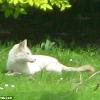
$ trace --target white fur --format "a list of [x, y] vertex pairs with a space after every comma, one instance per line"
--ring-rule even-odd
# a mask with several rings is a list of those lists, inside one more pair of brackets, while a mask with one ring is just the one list
[[60, 63], [56, 58], [44, 55], [32, 55], [31, 51], [30, 50], [27, 46], [27, 40], [24, 40], [24, 41], [18, 44], [15, 44], [10, 51], [8, 55], [7, 66], [8, 73], [9, 72], [14, 73], [14, 72], [18, 73], [33, 74], [40, 71], [44, 69], [48, 71], [61, 72], [64, 70], [67, 71], [75, 71], [79, 72], [80, 71], [91, 70], [90, 67], [92, 68], [91, 66], [87, 67], [86, 65], [85, 70], [83, 66], [82, 68], [80, 67], [78, 68], [68, 67]]

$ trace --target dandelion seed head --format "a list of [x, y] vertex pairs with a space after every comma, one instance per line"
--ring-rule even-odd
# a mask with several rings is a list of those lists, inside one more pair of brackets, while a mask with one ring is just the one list
[[8, 84], [3, 85], [6, 87], [8, 87]]
[[69, 59], [69, 61], [72, 61], [72, 59]]
[[60, 79], [61, 80], [63, 80], [62, 76]]
[[16, 86], [15, 85], [11, 85], [12, 88]]
[[3, 90], [5, 88], [1, 87], [0, 86], [0, 90]]

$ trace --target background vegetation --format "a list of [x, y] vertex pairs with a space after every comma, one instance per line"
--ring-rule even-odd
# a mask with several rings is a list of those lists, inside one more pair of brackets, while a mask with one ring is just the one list
[[[10, 16], [7, 18], [4, 17], [4, 13], [6, 13], [6, 10], [1, 11], [0, 16], [0, 40], [4, 41], [11, 40], [24, 40], [22, 39], [27, 38], [30, 40], [35, 43], [37, 43], [44, 40], [49, 37], [50, 38], [55, 40], [56, 39], [61, 39], [67, 43], [73, 43], [73, 41], [76, 45], [79, 44], [92, 44], [94, 43], [99, 44], [100, 39], [99, 36], [100, 28], [99, 30], [100, 24], [100, 13], [99, 15], [100, 8], [99, 6], [100, 2], [97, 0], [83, 0], [70, 0], [68, 4], [66, 4], [67, 6], [70, 2], [71, 7], [62, 11], [60, 11], [60, 10], [62, 6], [58, 7], [56, 4], [55, 6], [51, 5], [53, 8], [52, 10], [41, 10], [41, 8], [39, 7], [35, 7], [35, 5], [31, 6], [27, 2], [28, 8], [27, 6], [27, 11], [24, 7], [22, 8], [26, 10], [27, 13], [27, 15], [24, 15], [19, 13], [17, 19], [14, 18], [14, 13], [8, 15]], [[11, 11], [17, 8], [16, 7], [18, 5], [20, 5], [20, 0], [1, 0], [2, 1], [1, 6], [1, 7], [5, 5], [6, 4], [10, 6], [8, 2], [12, 1], [12, 4], [10, 5], [13, 5], [14, 1], [18, 2], [14, 6], [10, 11]], [[47, 1], [56, 1], [57, 4], [59, 0], [49, 0]], [[34, 1], [35, 3], [35, 0], [24, 0], [25, 1]], [[60, 0], [60, 1], [64, 2], [64, 0]], [[8, 9], [8, 6], [4, 6]], [[46, 2], [47, 0], [43, 0]], [[37, 39], [35, 38], [36, 36], [37, 38]]]
[[7, 17], [11, 15], [13, 15], [16, 19], [19, 15], [20, 14], [26, 14], [28, 12], [29, 8], [34, 8], [34, 7], [45, 11], [48, 10], [52, 10], [53, 8], [53, 6], [58, 6], [56, 7], [60, 8], [61, 11], [65, 10], [65, 8], [70, 8], [71, 6], [68, 1], [69, 0], [0, 0], [1, 7], [1, 11], [3, 11], [5, 15], [5, 17]]

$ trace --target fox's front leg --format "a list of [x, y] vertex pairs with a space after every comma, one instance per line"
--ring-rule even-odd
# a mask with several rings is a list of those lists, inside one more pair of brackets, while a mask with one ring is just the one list
[[22, 74], [22, 73], [11, 70], [6, 73], [4, 74], [10, 76], [18, 75]]

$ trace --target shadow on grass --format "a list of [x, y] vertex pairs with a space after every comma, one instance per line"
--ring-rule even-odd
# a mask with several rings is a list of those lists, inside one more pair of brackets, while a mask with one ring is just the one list
[[56, 93], [46, 92], [42, 94], [39, 100], [77, 100], [76, 93], [72, 92], [68, 92], [64, 93], [66, 92], [62, 93]]

